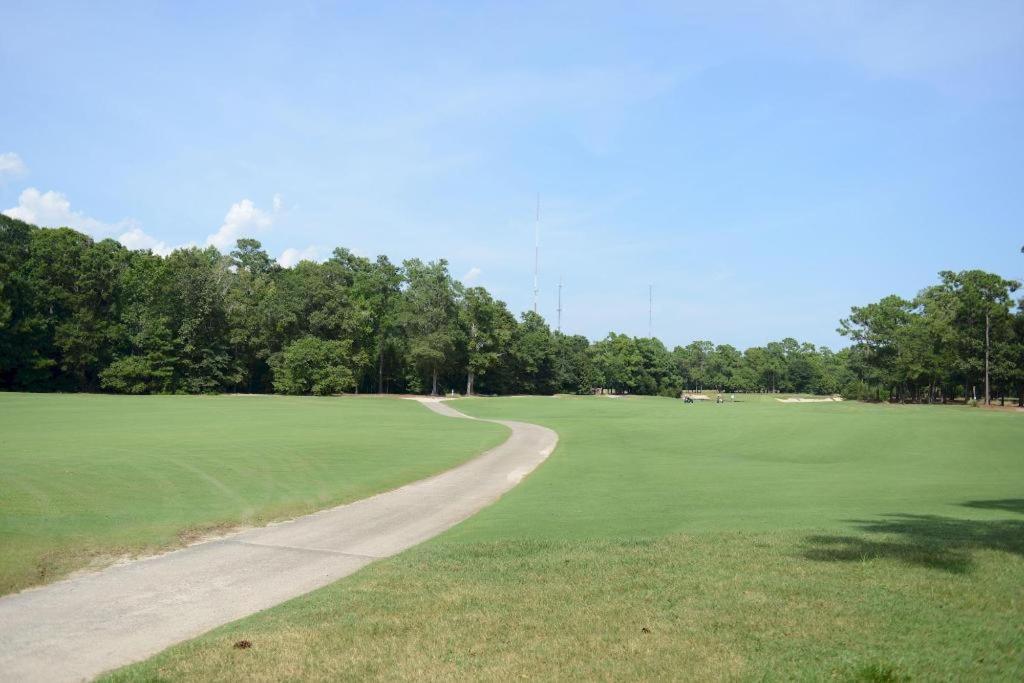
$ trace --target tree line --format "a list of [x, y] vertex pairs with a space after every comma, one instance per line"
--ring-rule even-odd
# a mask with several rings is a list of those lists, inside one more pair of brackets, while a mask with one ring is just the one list
[[[529, 311], [517, 317], [483, 287], [468, 287], [453, 279], [444, 260], [391, 262], [385, 255], [372, 260], [338, 247], [324, 263], [304, 261], [289, 269], [279, 266], [254, 239], [241, 239], [226, 256], [212, 247], [179, 249], [166, 256], [127, 249], [112, 239], [98, 241], [69, 228], [41, 228], [0, 215], [0, 389], [36, 391], [105, 391], [119, 393], [245, 393], [328, 394], [345, 392], [530, 394], [612, 392], [677, 396], [685, 390], [802, 392], [870, 396], [917, 397], [930, 381], [930, 398], [952, 398], [976, 368], [975, 311], [956, 287], [950, 296], [968, 308], [950, 313], [949, 324], [961, 333], [956, 351], [972, 361], [956, 365], [961, 356], [936, 358], [927, 372], [909, 368], [893, 348], [921, 342], [899, 326], [918, 315], [935, 327], [935, 315], [916, 302], [902, 308], [889, 299], [854, 311], [841, 329], [855, 340], [852, 347], [837, 352], [789, 338], [744, 350], [703, 340], [669, 349], [660, 340], [613, 333], [599, 341], [553, 331], [541, 316]], [[1003, 393], [1020, 377], [1020, 313], [1011, 316], [1007, 298], [999, 298], [989, 315], [994, 386]], [[889, 323], [895, 306], [903, 311], [899, 322]]]
[[994, 395], [1003, 403], [1007, 396], [1016, 396], [1020, 405], [1024, 405], [1024, 299], [1016, 303], [1012, 296], [1022, 283], [979, 270], [959, 272], [945, 271], [939, 273], [940, 282], [923, 290], [912, 300], [892, 295], [865, 306], [853, 307], [849, 317], [841, 320], [839, 332], [854, 341], [848, 361], [861, 386], [851, 391], [858, 398], [922, 402], [943, 402], [955, 398], [978, 399], [988, 403]]

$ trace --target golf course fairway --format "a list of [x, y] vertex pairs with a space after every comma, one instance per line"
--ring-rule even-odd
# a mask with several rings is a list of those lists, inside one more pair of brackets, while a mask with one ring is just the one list
[[329, 398], [257, 396], [128, 396], [19, 394], [0, 393], [0, 587], [0, 594], [58, 578], [77, 568], [102, 566], [117, 558], [167, 549], [237, 525], [258, 525], [359, 499], [414, 481], [454, 466], [502, 442], [509, 432], [499, 425], [442, 418], [406, 400], [366, 397]]
[[622, 679], [857, 680], [954, 679], [1019, 680], [1024, 673], [1024, 425], [1020, 414], [957, 407], [868, 405], [857, 403], [785, 404], [755, 396], [718, 406], [652, 398], [540, 397], [462, 400], [453, 404], [466, 414], [539, 423], [559, 432], [559, 446], [548, 462], [495, 504], [435, 540], [367, 568], [352, 577], [167, 650], [154, 658], [112, 674], [112, 680], [447, 679]]

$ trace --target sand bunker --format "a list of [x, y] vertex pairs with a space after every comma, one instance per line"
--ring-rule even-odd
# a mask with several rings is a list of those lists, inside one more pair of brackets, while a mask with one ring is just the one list
[[836, 397], [812, 398], [798, 398], [796, 397], [783, 399], [779, 398], [775, 400], [784, 403], [817, 403], [838, 402], [843, 401], [842, 397], [834, 396]]

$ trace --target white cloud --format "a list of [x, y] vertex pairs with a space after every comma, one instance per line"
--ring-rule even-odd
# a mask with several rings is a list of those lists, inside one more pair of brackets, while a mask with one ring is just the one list
[[309, 246], [303, 249], [286, 248], [277, 259], [278, 263], [285, 268], [290, 268], [305, 260], [314, 261], [319, 261], [319, 248], [315, 246]]
[[181, 245], [170, 246], [165, 242], [154, 237], [146, 233], [139, 227], [133, 227], [132, 229], [122, 234], [117, 238], [119, 242], [129, 249], [136, 250], [141, 250], [148, 249], [162, 256], [166, 256], [175, 250], [194, 246], [194, 243], [190, 243]]
[[25, 174], [28, 169], [19, 155], [13, 152], [9, 152], [0, 154], [0, 178], [7, 176], [19, 176]]
[[[118, 235], [117, 240], [131, 250], [148, 249], [160, 255], [166, 255], [177, 249], [195, 246], [194, 242], [172, 245], [147, 233], [133, 220], [126, 219], [113, 223], [105, 223], [72, 209], [70, 201], [64, 194], [55, 191], [41, 192], [35, 188], [29, 187], [20, 194], [18, 205], [3, 211], [5, 215], [44, 227], [70, 227], [98, 238]], [[214, 246], [225, 253], [234, 247], [237, 239], [254, 235], [270, 229], [277, 214], [283, 210], [283, 198], [278, 194], [273, 197], [274, 213], [268, 213], [256, 207], [250, 199], [244, 199], [230, 207], [219, 230], [207, 237], [206, 244]], [[316, 247], [308, 247], [302, 250], [289, 249], [281, 256], [295, 259], [295, 263], [303, 259], [316, 259]], [[0, 163], [4, 163], [9, 155], [0, 155]], [[0, 172], [5, 168], [0, 164]]]
[[141, 228], [137, 227], [129, 231], [124, 233], [118, 237], [118, 241], [129, 249], [135, 250], [150, 249], [159, 254], [164, 255], [170, 252], [165, 242], [160, 241], [144, 232]]
[[[274, 221], [274, 216], [256, 207], [250, 199], [244, 199], [230, 207], [219, 230], [207, 237], [206, 244], [216, 246], [221, 252], [226, 252], [233, 248], [239, 238], [252, 236], [270, 229]], [[276, 195], [274, 203], [275, 207], [280, 206], [279, 195]]]
[[[214, 246], [223, 253], [228, 253], [234, 248], [239, 238], [251, 237], [271, 229], [277, 217], [284, 209], [283, 196], [275, 193], [272, 199], [272, 213], [259, 209], [250, 199], [243, 199], [230, 207], [219, 230], [207, 236], [206, 244]], [[117, 238], [126, 246], [132, 249], [150, 249], [157, 254], [166, 255], [177, 249], [195, 246], [194, 242], [172, 246], [146, 233], [138, 227], [134, 227]], [[294, 259], [294, 264], [303, 259], [315, 260], [318, 248], [310, 246], [303, 250], [288, 249], [282, 254], [282, 258]]]
[[100, 221], [72, 209], [70, 201], [64, 194], [55, 191], [41, 192], [35, 188], [29, 188], [20, 193], [18, 206], [5, 210], [3, 214], [44, 227], [70, 227], [89, 234], [95, 238], [103, 238], [118, 234], [117, 240], [126, 247], [134, 250], [149, 249], [158, 254], [165, 256], [176, 249], [191, 246], [193, 244], [171, 246], [144, 232], [134, 220], [126, 219], [111, 224]]
[[105, 223], [77, 211], [72, 210], [70, 202], [64, 194], [54, 191], [40, 192], [37, 188], [26, 188], [20, 195], [18, 205], [3, 211], [5, 215], [44, 227], [70, 227], [89, 234], [94, 237], [101, 238], [122, 230], [129, 230], [136, 227], [134, 221], [126, 219], [112, 224]]
[[469, 271], [464, 274], [462, 278], [462, 282], [467, 285], [471, 285], [475, 283], [483, 271], [478, 267], [474, 266]]

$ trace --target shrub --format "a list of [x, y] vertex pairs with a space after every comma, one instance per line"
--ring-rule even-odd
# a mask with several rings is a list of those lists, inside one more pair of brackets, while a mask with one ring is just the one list
[[858, 380], [851, 380], [842, 387], [840, 394], [844, 399], [851, 400], [871, 401], [875, 399], [875, 396], [865, 382]]
[[268, 360], [273, 376], [273, 386], [276, 393], [328, 395], [351, 390], [356, 386], [352, 368], [355, 363], [351, 353], [351, 341], [325, 340], [310, 335], [288, 345]]
[[140, 356], [127, 356], [116, 360], [100, 373], [101, 387], [115, 392], [133, 394], [166, 393], [171, 389], [173, 374], [171, 364], [156, 354], [148, 354]]

